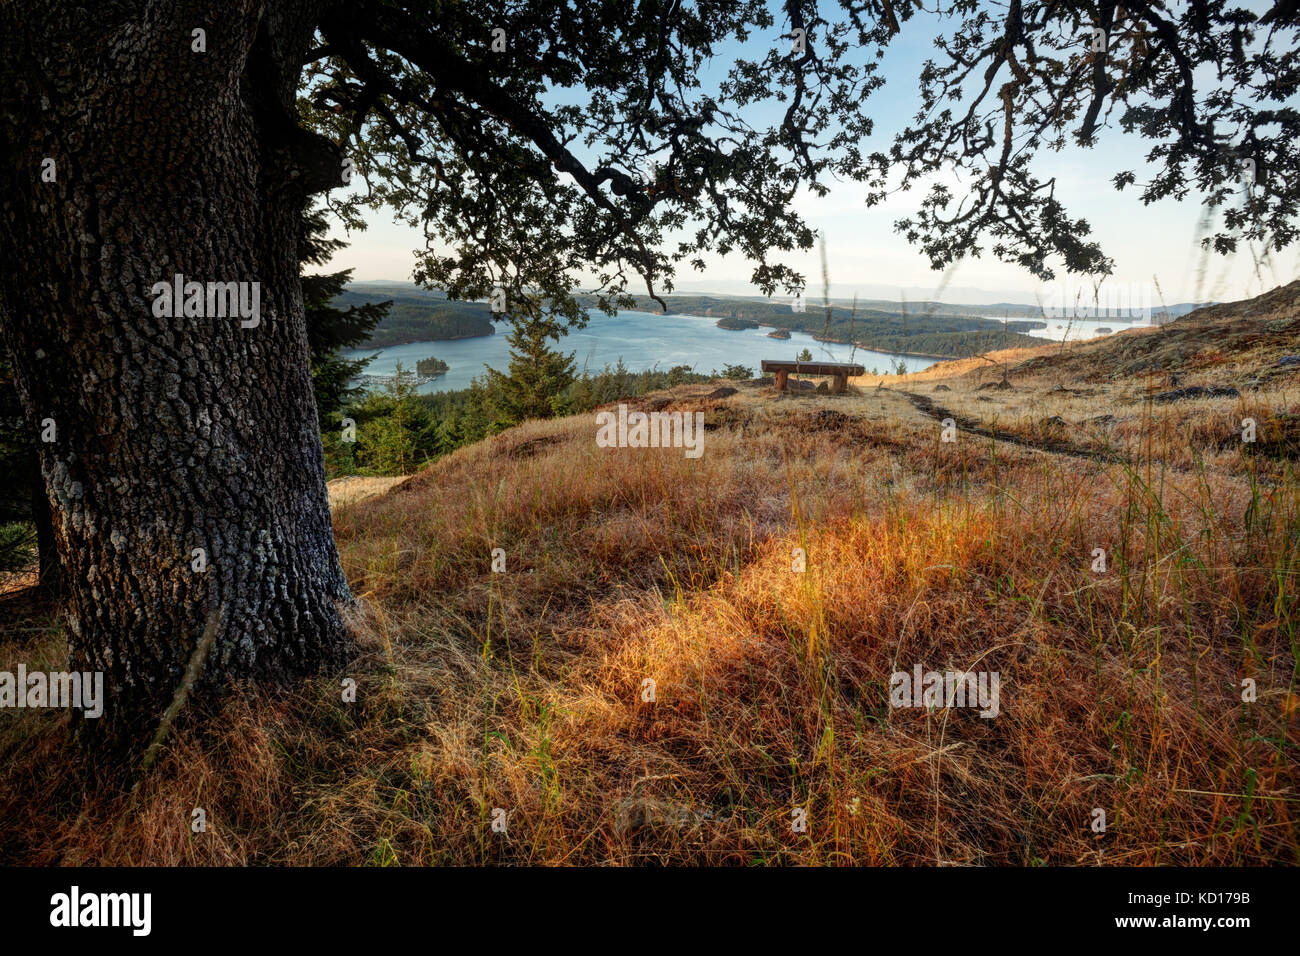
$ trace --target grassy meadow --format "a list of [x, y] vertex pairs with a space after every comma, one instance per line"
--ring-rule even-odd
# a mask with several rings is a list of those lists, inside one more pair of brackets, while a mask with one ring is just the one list
[[[127, 796], [103, 794], [68, 761], [67, 714], [25, 712], [0, 725], [0, 854], [7, 863], [194, 864], [1254, 865], [1299, 863], [1300, 631], [1299, 368], [1278, 361], [1300, 351], [1299, 284], [1277, 299], [1198, 312], [1165, 328], [945, 363], [913, 376], [857, 379], [846, 395], [777, 394], [768, 383], [692, 384], [629, 400], [636, 409], [704, 411], [704, 451], [597, 447], [593, 414], [528, 423], [445, 457], [404, 480], [336, 487], [335, 532], [357, 604], [351, 612], [362, 653], [349, 673], [324, 675], [293, 693], [239, 695], [213, 721], [182, 723], [154, 770]], [[891, 708], [889, 675], [916, 666], [999, 672], [1000, 713], [989, 719], [968, 708]], [[0, 651], [0, 667], [63, 661], [64, 632], [48, 610], [30, 608]], [[1154, 401], [1177, 383], [1236, 385], [1240, 396]], [[206, 809], [208, 833], [190, 832], [192, 808]], [[355, 704], [340, 699], [346, 677], [358, 682]], [[1256, 420], [1256, 441], [1241, 440], [1244, 418]], [[505, 572], [492, 572], [494, 548], [504, 551]]]

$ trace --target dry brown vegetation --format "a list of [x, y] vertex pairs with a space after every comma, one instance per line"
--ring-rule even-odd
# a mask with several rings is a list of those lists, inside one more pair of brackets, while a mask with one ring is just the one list
[[331, 509], [336, 510], [388, 492], [403, 481], [405, 477], [369, 476], [345, 476], [328, 481], [327, 486]]
[[[0, 851], [7, 862], [249, 864], [635, 863], [998, 864], [1296, 864], [1298, 591], [1300, 528], [1293, 434], [1298, 370], [1276, 360], [1300, 349], [1300, 327], [1237, 309], [1151, 332], [940, 367], [840, 396], [783, 397], [757, 385], [720, 399], [698, 385], [655, 397], [654, 407], [706, 410], [705, 455], [692, 461], [678, 449], [599, 449], [592, 415], [526, 425], [445, 458], [384, 495], [337, 505], [337, 538], [358, 602], [358, 703], [341, 702], [337, 674], [291, 696], [239, 696], [203, 728], [184, 727], [134, 794], [99, 793], [69, 762], [66, 716], [5, 714], [0, 742]], [[890, 708], [889, 674], [917, 665], [1000, 672], [1000, 713]], [[56, 665], [63, 653], [61, 631], [34, 630], [0, 645], [0, 667]], [[1190, 385], [1260, 382], [1238, 398], [1152, 404], [1174, 370]], [[941, 442], [937, 411], [914, 396], [923, 395], [965, 423], [955, 442]], [[1276, 442], [1249, 447], [1237, 434], [1247, 414]], [[206, 808], [210, 832], [190, 833], [191, 808]], [[1127, 367], [1179, 349], [1169, 367]], [[508, 811], [507, 833], [492, 832], [492, 809]], [[506, 573], [490, 572], [492, 548], [506, 552]], [[807, 810], [807, 832], [792, 832], [793, 808]], [[1092, 831], [1093, 808], [1106, 810], [1106, 832]], [[1094, 548], [1106, 549], [1107, 571], [1092, 571]], [[794, 548], [806, 550], [806, 572], [791, 570]], [[1059, 434], [1043, 435], [1041, 421], [1059, 415]], [[1256, 681], [1256, 700], [1242, 700], [1245, 679]]]

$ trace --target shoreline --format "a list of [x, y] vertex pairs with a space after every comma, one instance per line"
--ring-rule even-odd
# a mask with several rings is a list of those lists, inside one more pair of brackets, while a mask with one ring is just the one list
[[489, 338], [497, 335], [494, 327], [492, 331], [478, 335], [466, 335], [446, 337], [433, 339], [427, 338], [412, 339], [408, 341], [392, 342], [382, 345], [375, 345], [369, 341], [353, 349], [357, 351], [379, 350], [413, 344], [428, 342], [440, 342], [461, 341], [479, 338]]
[[811, 335], [816, 341], [842, 345], [890, 356], [912, 357], [932, 359], [936, 361], [951, 361], [975, 356], [941, 355], [929, 353], [895, 350], [886, 351], [881, 349], [865, 345], [860, 342], [855, 343], [806, 333]]
[[[854, 343], [832, 338], [827, 338], [817, 334], [798, 329], [791, 329], [762, 322], [757, 322], [757, 329], [781, 330], [791, 334], [798, 333], [807, 335], [815, 341], [842, 345], [892, 357], [912, 357], [929, 359], [937, 361], [951, 361], [971, 356], [947, 355], [910, 351], [886, 350], [866, 345], [860, 342]], [[754, 328], [738, 329], [728, 329], [717, 325], [717, 321], [728, 317], [703, 316], [692, 313], [680, 313], [669, 313], [713, 322], [716, 327], [723, 331], [754, 331]], [[777, 341], [786, 341], [788, 336], [775, 339]]]
[[[378, 385], [385, 385], [397, 380], [397, 374], [380, 374], [364, 373], [351, 380], [365, 386]], [[440, 377], [447, 374], [448, 369], [431, 375], [421, 375], [417, 373], [411, 373], [404, 370], [401, 378], [417, 386], [434, 382]]]

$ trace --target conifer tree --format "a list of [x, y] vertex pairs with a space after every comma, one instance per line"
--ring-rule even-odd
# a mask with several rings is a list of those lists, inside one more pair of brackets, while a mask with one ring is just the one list
[[564, 353], [549, 345], [568, 333], [570, 322], [546, 310], [536, 298], [528, 298], [508, 319], [512, 329], [507, 336], [511, 355], [508, 374], [488, 368], [486, 388], [496, 428], [506, 427], [528, 419], [553, 417], [566, 411], [565, 397], [575, 379], [574, 353]]
[[[392, 306], [392, 301], [351, 306], [345, 310], [332, 307], [330, 303], [342, 292], [353, 271], [349, 269], [333, 273], [302, 275], [301, 279], [312, 377], [318, 416], [322, 430], [332, 427], [331, 420], [361, 389], [349, 386], [350, 381], [364, 370], [371, 359], [346, 359], [339, 354], [342, 349], [361, 345]], [[314, 209], [304, 215], [299, 246], [299, 258], [302, 265], [322, 266], [340, 249], [348, 245], [343, 240], [325, 238], [328, 225], [323, 209]]]

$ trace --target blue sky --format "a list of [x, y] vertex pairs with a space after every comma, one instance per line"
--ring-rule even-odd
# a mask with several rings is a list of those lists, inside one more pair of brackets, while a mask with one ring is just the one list
[[[1112, 128], [1091, 151], [1073, 148], [1040, 156], [1039, 174], [1057, 177], [1057, 194], [1072, 213], [1086, 217], [1105, 252], [1116, 261], [1112, 284], [1157, 283], [1165, 303], [1245, 298], [1300, 276], [1300, 250], [1287, 249], [1257, 276], [1254, 261], [1244, 251], [1231, 258], [1203, 254], [1195, 240], [1203, 210], [1194, 192], [1183, 202], [1169, 200], [1144, 208], [1133, 187], [1120, 194], [1109, 180], [1119, 169], [1139, 168], [1149, 143]], [[862, 185], [841, 181], [823, 199], [804, 193], [795, 202], [809, 223], [824, 234], [833, 295], [914, 300], [933, 296], [943, 277], [894, 230], [893, 222], [913, 211], [924, 194], [923, 188], [896, 195], [883, 205], [866, 209]], [[881, 67], [887, 83], [867, 101], [876, 126], [867, 148], [883, 148], [918, 109], [917, 75], [924, 60], [932, 54], [936, 20], [913, 21], [891, 45]], [[354, 279], [409, 280], [422, 237], [417, 230], [395, 223], [386, 211], [367, 214], [368, 230], [340, 236], [352, 244], [334, 257], [332, 268], [354, 268]], [[941, 298], [953, 302], [1033, 301], [1046, 295], [1045, 286], [1023, 271], [987, 255], [957, 265]], [[707, 257], [707, 272], [682, 271], [678, 276], [677, 290], [757, 294], [747, 283], [751, 267], [742, 258]], [[810, 287], [820, 284], [820, 263], [817, 251], [787, 260], [810, 278]], [[723, 70], [741, 49], [736, 43], [720, 51], [715, 69]], [[774, 41], [772, 33], [750, 43]]]

